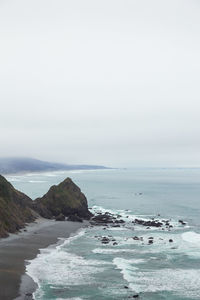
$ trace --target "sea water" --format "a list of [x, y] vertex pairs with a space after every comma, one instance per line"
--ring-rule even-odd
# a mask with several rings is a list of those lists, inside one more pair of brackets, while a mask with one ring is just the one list
[[[33, 199], [43, 195], [51, 185], [57, 184], [67, 177], [71, 177], [86, 195], [92, 213], [109, 212], [115, 215], [120, 215], [125, 222], [120, 228], [107, 228], [103, 226], [90, 227], [81, 229], [74, 235], [67, 239], [61, 239], [57, 245], [41, 250], [39, 255], [27, 264], [26, 271], [39, 286], [34, 295], [35, 300], [71, 299], [75, 300], [86, 299], [96, 300], [105, 299], [127, 299], [139, 294], [139, 299], [158, 300], [166, 299], [173, 300], [200, 299], [200, 169], [151, 169], [104, 170], [43, 173], [12, 176], [6, 176], [16, 188], [28, 194]], [[147, 220], [154, 218], [161, 221], [169, 220], [173, 227], [164, 229], [152, 227], [148, 229], [144, 226], [136, 225], [131, 222], [136, 218]], [[116, 241], [117, 245], [100, 243], [103, 235]], [[153, 244], [148, 243], [149, 237], [153, 237]], [[138, 236], [140, 240], [134, 240], [133, 236]], [[184, 227], [179, 220], [186, 222]], [[169, 242], [170, 238], [174, 242]]]

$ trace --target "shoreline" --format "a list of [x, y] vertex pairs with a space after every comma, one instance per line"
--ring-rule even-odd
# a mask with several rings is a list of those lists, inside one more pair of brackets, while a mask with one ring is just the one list
[[17, 234], [12, 234], [6, 238], [0, 239], [0, 287], [1, 285], [0, 294], [0, 299], [9, 300], [28, 300], [32, 299], [32, 294], [37, 289], [37, 285], [30, 276], [25, 273], [26, 269], [26, 261], [34, 259], [38, 254], [42, 248], [46, 248], [57, 243], [60, 238], [67, 238], [78, 230], [88, 225], [87, 221], [82, 223], [66, 221], [57, 221], [39, 218], [34, 222], [29, 224]]
[[[0, 174], [6, 178], [6, 177], [13, 176], [20, 176], [33, 175], [55, 173], [61, 173], [70, 172], [70, 173], [82, 171], [99, 171], [112, 170], [121, 169], [119, 168], [103, 167], [105, 168], [89, 169], [70, 169], [62, 170], [64, 169], [58, 170], [47, 170], [29, 171], [22, 171], [14, 173], [0, 173]], [[127, 168], [122, 168], [125, 169]]]

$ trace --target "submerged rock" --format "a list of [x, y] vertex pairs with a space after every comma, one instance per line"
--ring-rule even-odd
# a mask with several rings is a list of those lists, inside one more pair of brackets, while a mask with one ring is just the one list
[[140, 240], [140, 238], [136, 236], [135, 237], [134, 235], [133, 240]]
[[107, 237], [103, 237], [101, 240], [102, 243], [104, 244], [108, 244], [110, 241], [111, 240]]
[[187, 223], [182, 220], [177, 221], [183, 225], [187, 225], [185, 224]]
[[151, 238], [149, 241], [148, 239], [148, 244], [153, 244], [153, 240]]

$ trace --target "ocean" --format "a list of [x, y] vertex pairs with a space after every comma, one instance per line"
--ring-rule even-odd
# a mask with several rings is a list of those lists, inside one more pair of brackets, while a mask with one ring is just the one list
[[[138, 299], [151, 300], [185, 300], [200, 299], [200, 169], [189, 169], [179, 168], [175, 169], [161, 168], [144, 169], [121, 169], [86, 171], [73, 171], [31, 174], [11, 176], [7, 176], [8, 180], [18, 189], [26, 193], [33, 199], [43, 195], [51, 185], [57, 184], [67, 177], [71, 177], [87, 197], [89, 206], [92, 212], [97, 213], [109, 212], [125, 221], [120, 227], [113, 227], [95, 226], [82, 229], [68, 239], [60, 238], [57, 244], [41, 250], [40, 254], [34, 259], [28, 262], [26, 269], [27, 274], [39, 285], [34, 295], [35, 300], [71, 299], [75, 300], [88, 299], [94, 300], [127, 299], [140, 295]], [[148, 227], [132, 223], [136, 218], [142, 220], [150, 220], [155, 219], [161, 222], [169, 221], [172, 226], [156, 227]], [[102, 237], [108, 237], [112, 242], [103, 245], [101, 241]], [[178, 220], [183, 220], [186, 224], [181, 224]], [[153, 239], [153, 243], [149, 243], [149, 238]]]

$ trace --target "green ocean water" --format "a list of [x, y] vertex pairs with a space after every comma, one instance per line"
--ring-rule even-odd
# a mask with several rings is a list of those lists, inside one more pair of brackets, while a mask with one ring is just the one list
[[[79, 185], [88, 198], [89, 206], [93, 212], [102, 212], [109, 211], [114, 214], [120, 214], [125, 222], [124, 226], [117, 228], [91, 227], [81, 230], [74, 236], [65, 240], [60, 240], [58, 245], [42, 250], [36, 259], [32, 260], [27, 267], [27, 273], [37, 282], [39, 287], [35, 294], [35, 299], [51, 300], [72, 299], [128, 299], [134, 295], [139, 295], [139, 299], [158, 300], [164, 299], [173, 300], [200, 299], [200, 178], [200, 169], [153, 169], [110, 170], [61, 172], [22, 175], [7, 177], [15, 187], [25, 192], [33, 198], [43, 195], [52, 184], [56, 184], [69, 176]], [[143, 226], [135, 225], [131, 222], [136, 218], [147, 220], [152, 218], [169, 220], [173, 227], [169, 229], [153, 228], [148, 229]], [[116, 241], [117, 245], [101, 243], [100, 236], [108, 236]], [[153, 237], [154, 243], [149, 245], [149, 237]], [[181, 225], [178, 220], [186, 221], [186, 226]], [[132, 236], [139, 236], [141, 240], [134, 240]], [[169, 242], [170, 238], [173, 242]]]

